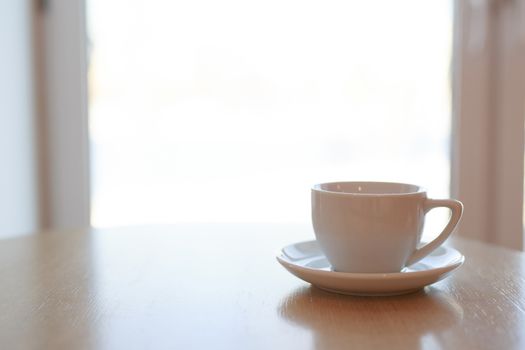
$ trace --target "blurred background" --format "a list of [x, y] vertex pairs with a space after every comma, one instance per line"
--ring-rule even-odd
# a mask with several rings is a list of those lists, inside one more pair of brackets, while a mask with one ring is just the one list
[[[199, 1], [0, 0], [0, 43], [5, 51], [0, 68], [0, 159], [3, 165], [0, 175], [0, 237], [60, 229], [200, 222], [215, 223], [295, 223], [307, 225], [310, 221], [310, 186], [323, 181], [364, 180], [407, 182], [424, 186], [432, 198], [458, 197], [467, 209], [459, 232], [463, 235], [519, 249], [523, 248], [523, 184], [525, 80], [525, 1], [414, 0], [358, 2], [350, 1]], [[438, 210], [429, 217], [426, 235], [436, 235], [448, 218], [448, 212]]]
[[[407, 1], [401, 6], [385, 1], [385, 12], [377, 13], [375, 3], [336, 2], [323, 6], [313, 1], [282, 0], [266, 2], [229, 0], [220, 2], [208, 0], [186, 2], [146, 1], [114, 1], [88, 0], [87, 5], [89, 56], [89, 126], [91, 158], [91, 223], [96, 226], [105, 226], [180, 221], [293, 221], [309, 221], [309, 189], [313, 183], [350, 179], [390, 180], [426, 184], [437, 197], [449, 196], [450, 150], [450, 68], [452, 44], [452, 3], [440, 1], [425, 3]], [[369, 19], [374, 18], [391, 29], [387, 32]]]

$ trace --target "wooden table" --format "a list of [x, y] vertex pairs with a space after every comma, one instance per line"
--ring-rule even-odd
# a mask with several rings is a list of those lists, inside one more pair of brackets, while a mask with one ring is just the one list
[[45, 233], [0, 242], [0, 349], [332, 349], [343, 348], [367, 349], [502, 349], [525, 348], [525, 254], [457, 238], [452, 244], [467, 256], [466, 264], [451, 277], [415, 294], [393, 297], [351, 297], [328, 293], [317, 289], [289, 274], [275, 260], [275, 252], [285, 244], [314, 237], [308, 227], [277, 225], [189, 225], [168, 227], [151, 227], [79, 232]]

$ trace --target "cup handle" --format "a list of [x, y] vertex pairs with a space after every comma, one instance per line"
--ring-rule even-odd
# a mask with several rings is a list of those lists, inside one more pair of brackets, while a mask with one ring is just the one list
[[451, 216], [448, 223], [441, 233], [434, 240], [422, 247], [416, 250], [409, 258], [406, 263], [407, 267], [419, 261], [443, 244], [451, 234], [456, 227], [460, 220], [463, 212], [463, 204], [459, 201], [452, 199], [445, 199], [441, 200], [431, 199], [427, 199], [425, 203], [425, 215], [432, 209], [439, 207], [448, 207], [451, 211]]

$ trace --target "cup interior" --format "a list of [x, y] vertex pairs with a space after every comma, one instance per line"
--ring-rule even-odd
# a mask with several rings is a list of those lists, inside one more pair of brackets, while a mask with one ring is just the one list
[[390, 195], [411, 194], [421, 192], [424, 190], [419, 186], [410, 184], [400, 183], [378, 182], [334, 182], [332, 183], [324, 183], [315, 185], [313, 189], [318, 191], [327, 192], [347, 194], [368, 195], [385, 195], [392, 194]]

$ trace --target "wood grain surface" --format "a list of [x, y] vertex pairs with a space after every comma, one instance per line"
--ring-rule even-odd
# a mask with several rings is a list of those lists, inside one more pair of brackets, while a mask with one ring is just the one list
[[277, 250], [288, 243], [314, 238], [309, 227], [278, 225], [208, 225], [142, 227], [80, 232], [44, 233], [0, 242], [0, 349], [349, 349], [525, 349], [525, 254], [462, 239], [455, 239], [450, 243], [466, 255], [466, 264], [449, 278], [414, 294], [392, 297], [350, 297], [321, 291], [289, 274], [274, 260]]

